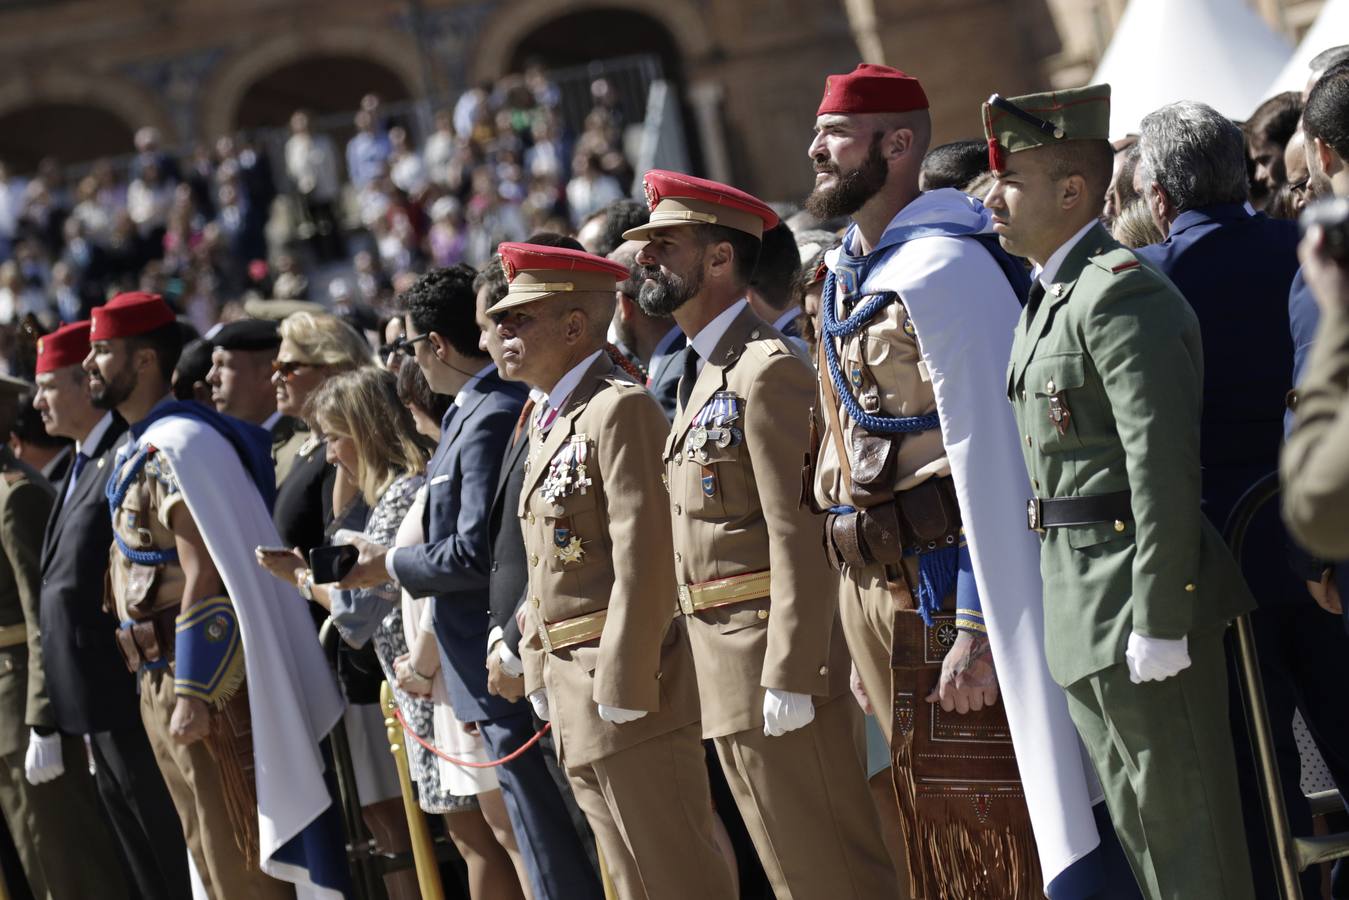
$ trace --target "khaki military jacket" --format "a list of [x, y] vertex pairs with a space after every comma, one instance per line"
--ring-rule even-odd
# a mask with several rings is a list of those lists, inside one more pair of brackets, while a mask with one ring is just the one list
[[[813, 370], [793, 353], [785, 338], [746, 307], [734, 320], [701, 371], [686, 405], [678, 411], [664, 448], [674, 534], [675, 573], [680, 584], [693, 585], [748, 573], [771, 572], [770, 597], [706, 610], [687, 617], [697, 668], [705, 737], [717, 737], [761, 726], [765, 687], [830, 698], [847, 689], [849, 659], [837, 615], [837, 577], [827, 564], [822, 542], [822, 518], [811, 511], [803, 496], [803, 470], [810, 446], [810, 423], [816, 386]], [[709, 441], [690, 455], [691, 435], [700, 411], [725, 391], [735, 397], [738, 437], [726, 448]]]
[[[546, 435], [537, 434], [537, 422], [530, 422], [530, 452], [518, 507], [529, 569], [525, 635], [521, 644], [528, 692], [546, 685], [554, 729], [567, 766], [584, 765], [698, 720], [697, 692], [692, 658], [683, 622], [675, 621], [676, 597], [667, 499], [661, 476], [660, 442], [668, 426], [657, 402], [602, 355], [587, 370]], [[569, 648], [545, 653], [538, 631], [540, 623], [556, 623], [604, 611], [607, 616], [600, 638]], [[550, 473], [581, 447], [584, 491], [574, 481], [550, 498]], [[619, 726], [599, 718], [597, 704], [649, 712], [643, 718]]]
[[[166, 458], [157, 453], [151, 455], [126, 492], [121, 504], [113, 512], [113, 530], [131, 549], [139, 551], [171, 550], [176, 548], [176, 538], [169, 524], [173, 508], [184, 501], [176, 476]], [[176, 561], [157, 566], [135, 566], [114, 544], [110, 545], [108, 587], [111, 592], [109, 607], [121, 622], [149, 619], [153, 613], [181, 606], [186, 579], [180, 564]], [[134, 462], [134, 453], [113, 474], [114, 483], [121, 484]]]
[[6, 635], [5, 646], [0, 649], [0, 756], [18, 752], [27, 746], [29, 726], [56, 727], [43, 676], [39, 621], [42, 543], [44, 528], [54, 500], [54, 489], [35, 468], [15, 458], [7, 447], [0, 447], [0, 543], [4, 544], [0, 560], [0, 623]]
[[1044, 297], [1024, 309], [1015, 333], [1007, 384], [1022, 440], [1021, 447], [1034, 492], [1042, 499], [1131, 492], [1132, 520], [1048, 529], [1042, 538], [1041, 570], [1044, 584], [1046, 652], [1052, 677], [1063, 686], [1122, 661], [1130, 631], [1166, 640], [1221, 626], [1255, 604], [1220, 535], [1201, 512], [1199, 443], [1203, 362], [1198, 319], [1177, 289], [1096, 226], [1069, 253]]
[[288, 476], [294, 466], [301, 449], [312, 436], [300, 420], [289, 416], [282, 416], [271, 430], [272, 446], [271, 453], [275, 466], [275, 480], [278, 485]]
[[[913, 417], [937, 414], [935, 396], [916, 335], [901, 297], [884, 308], [859, 332], [844, 339], [838, 349], [841, 369], [862, 403], [874, 402], [873, 414], [888, 417]], [[896, 436], [899, 442], [893, 488], [896, 492], [909, 489], [931, 477], [951, 474], [940, 429]], [[841, 505], [856, 506], [846, 484], [826, 407], [828, 395], [822, 382], [831, 376], [823, 364], [819, 373], [822, 432], [814, 481], [815, 502], [822, 510]], [[846, 446], [851, 447], [857, 427], [840, 403], [836, 406]], [[842, 296], [836, 298], [838, 317], [845, 316]]]

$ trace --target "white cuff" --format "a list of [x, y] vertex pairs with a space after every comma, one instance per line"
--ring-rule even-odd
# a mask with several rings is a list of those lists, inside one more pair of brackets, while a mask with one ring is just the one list
[[394, 562], [396, 553], [399, 548], [389, 548], [386, 553], [384, 558], [385, 568], [387, 573], [392, 581], [397, 585], [398, 579], [394, 566]]
[[497, 655], [502, 670], [507, 674], [513, 677], [523, 677], [523, 664], [519, 657], [511, 651], [507, 644], [502, 639], [497, 646]]

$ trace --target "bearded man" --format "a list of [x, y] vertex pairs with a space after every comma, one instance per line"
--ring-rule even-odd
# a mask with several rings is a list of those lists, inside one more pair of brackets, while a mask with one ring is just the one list
[[821, 415], [825, 429], [815, 460], [814, 501], [828, 512], [824, 536], [831, 563], [840, 571], [840, 615], [863, 702], [876, 709], [891, 748], [913, 892], [921, 897], [1093, 897], [1114, 882], [1131, 883], [1118, 850], [1109, 856], [1123, 876], [1112, 880], [1101, 870], [1089, 779], [1063, 694], [1051, 680], [1045, 660], [1037, 546], [1020, 513], [1029, 483], [1016, 453], [1016, 424], [1005, 406], [1004, 364], [1028, 283], [1025, 268], [999, 248], [983, 205], [951, 188], [920, 193], [918, 173], [931, 136], [927, 99], [918, 80], [896, 69], [862, 64], [852, 73], [828, 78], [809, 151], [817, 181], [806, 207], [821, 219], [849, 215], [853, 220], [841, 247], [827, 254], [820, 343]]

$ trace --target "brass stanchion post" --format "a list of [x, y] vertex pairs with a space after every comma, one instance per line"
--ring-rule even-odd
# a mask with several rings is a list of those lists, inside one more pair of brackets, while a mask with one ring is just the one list
[[443, 887], [434, 846], [425, 817], [417, 802], [413, 787], [406, 747], [407, 737], [400, 722], [396, 716], [397, 706], [389, 684], [385, 681], [381, 686], [381, 706], [385, 713], [385, 724], [391, 751], [395, 759], [406, 817], [408, 822], [416, 873], [422, 897], [426, 900], [438, 900], [444, 896]]

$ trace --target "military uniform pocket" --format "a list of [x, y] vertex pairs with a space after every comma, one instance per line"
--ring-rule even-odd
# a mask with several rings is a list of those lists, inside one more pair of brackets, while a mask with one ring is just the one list
[[1133, 521], [1120, 521], [1118, 525], [1114, 522], [1102, 522], [1076, 526], [1066, 526], [1067, 542], [1072, 549], [1082, 550], [1112, 541], [1131, 538], [1135, 530]]
[[721, 519], [743, 515], [748, 509], [748, 490], [744, 473], [743, 444], [722, 448], [709, 443], [690, 457], [686, 457], [681, 465], [687, 467], [685, 507], [689, 516], [702, 519]]
[[1065, 451], [1082, 447], [1073, 410], [1074, 405], [1083, 399], [1085, 379], [1085, 364], [1083, 353], [1065, 353], [1036, 358], [1027, 368], [1024, 380], [1026, 394], [1034, 397], [1026, 405], [1027, 425], [1036, 444], [1046, 452]]
[[769, 617], [769, 598], [763, 598], [759, 600], [750, 601], [707, 611], [701, 614], [710, 620], [720, 634], [732, 634], [751, 627], [761, 626], [765, 628]]

